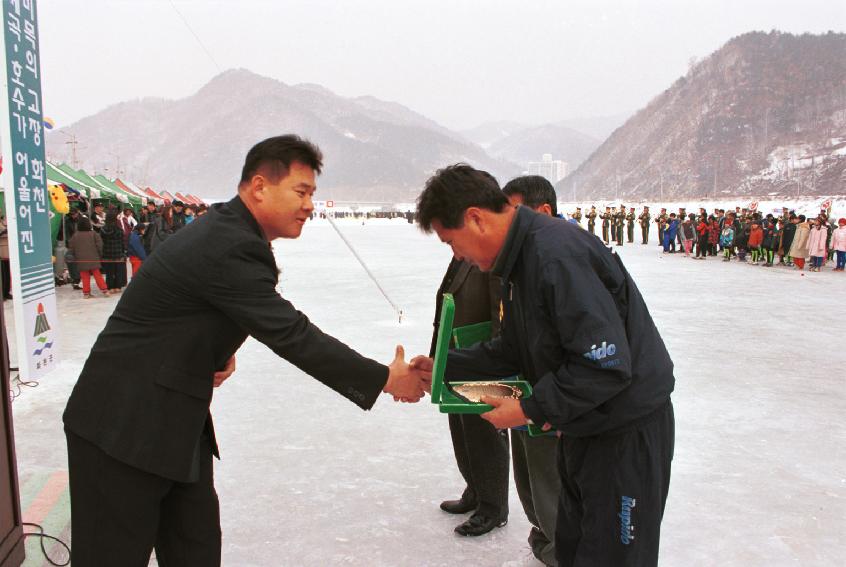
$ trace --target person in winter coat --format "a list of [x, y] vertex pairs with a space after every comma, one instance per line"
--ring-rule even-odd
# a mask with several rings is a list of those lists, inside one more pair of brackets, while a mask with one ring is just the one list
[[811, 267], [810, 271], [819, 272], [827, 255], [826, 244], [828, 237], [828, 228], [818, 217], [811, 221], [812, 225], [808, 239], [808, 254], [811, 258]]
[[71, 238], [67, 245], [69, 251], [73, 253], [79, 272], [82, 285], [83, 297], [87, 299], [91, 297], [90, 279], [92, 275], [97, 286], [104, 296], [109, 295], [108, 289], [100, 271], [103, 248], [103, 242], [100, 235], [92, 230], [91, 220], [82, 216], [77, 223], [77, 231]]
[[778, 229], [776, 228], [774, 219], [770, 216], [769, 216], [763, 229], [763, 240], [761, 248], [762, 252], [762, 258], [765, 267], [772, 267], [775, 251], [778, 245]]
[[720, 231], [720, 227], [719, 223], [715, 217], [711, 215], [708, 221], [708, 254], [712, 256], [717, 256], [717, 246], [719, 239]]
[[[670, 396], [674, 386], [673, 364], [641, 295], [621, 259], [590, 234], [570, 224], [535, 212], [526, 206], [510, 207], [492, 176], [459, 163], [436, 172], [418, 198], [417, 219], [424, 232], [436, 232], [440, 240], [452, 247], [453, 255], [502, 278], [503, 330], [499, 338], [464, 349], [450, 350], [444, 372], [445, 380], [492, 379], [520, 373], [534, 387], [532, 396], [521, 399], [483, 398], [495, 408], [482, 417], [501, 429], [530, 424], [545, 424], [559, 432], [557, 452], [561, 483], [555, 539], [557, 564], [657, 566], [662, 519], [669, 485], [674, 442], [674, 421]], [[433, 366], [432, 358], [416, 357], [412, 361], [424, 370]]]
[[696, 256], [695, 254], [695, 259], [705, 259], [707, 254], [709, 233], [709, 225], [706, 217], [703, 214], [700, 218], [696, 228], [698, 238]]
[[671, 213], [669, 221], [664, 231], [663, 249], [664, 253], [675, 253], [675, 242], [679, 225], [675, 213]]
[[104, 224], [99, 233], [103, 242], [102, 255], [103, 265], [102, 269], [110, 293], [118, 293], [126, 284], [126, 271], [124, 241], [124, 233], [118, 222], [118, 215], [116, 211], [110, 210], [106, 215]]
[[735, 237], [735, 242], [737, 249], [738, 260], [742, 262], [746, 262], [746, 256], [748, 248], [748, 242], [751, 229], [751, 223], [747, 222], [744, 222], [737, 231]]
[[147, 256], [143, 241], [143, 237], [147, 227], [147, 223], [138, 223], [130, 234], [129, 237], [127, 250], [132, 270], [132, 275], [134, 278]]
[[761, 249], [763, 241], [763, 230], [760, 226], [758, 219], [752, 221], [751, 228], [748, 240], [748, 248], [751, 253], [752, 265], [758, 265], [761, 255]]
[[160, 215], [155, 218], [148, 226], [145, 235], [144, 242], [147, 255], [151, 255], [156, 249], [161, 244], [176, 232], [178, 229], [174, 221], [173, 210], [169, 204], [162, 208]]
[[840, 218], [838, 221], [839, 228], [833, 231], [831, 242], [831, 247], [836, 252], [837, 260], [835, 271], [839, 271], [843, 272], [846, 265], [846, 218]]
[[734, 243], [735, 231], [733, 223], [730, 218], [724, 223], [721, 233], [720, 243], [723, 249], [724, 257], [723, 261], [730, 261]]
[[808, 256], [808, 240], [810, 231], [810, 227], [804, 215], [798, 215], [797, 220], [795, 234], [791, 245], [789, 254], [792, 258], [794, 263], [799, 270], [804, 270], [805, 260]]
[[681, 237], [684, 251], [686, 257], [689, 257], [694, 242], [696, 238], [696, 232], [694, 224], [695, 217], [692, 213], [688, 218], [685, 218], [680, 228], [679, 233]]
[[781, 240], [779, 249], [780, 263], [783, 263], [788, 266], [792, 266], [793, 262], [790, 255], [790, 251], [795, 234], [796, 228], [796, 215], [791, 214], [783, 225], [782, 227]]

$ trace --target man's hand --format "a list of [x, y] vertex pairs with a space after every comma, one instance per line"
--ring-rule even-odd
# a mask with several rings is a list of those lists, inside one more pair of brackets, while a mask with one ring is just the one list
[[395, 359], [389, 364], [389, 376], [383, 391], [392, 395], [396, 401], [411, 402], [417, 402], [422, 398], [426, 389], [431, 389], [431, 372], [416, 368], [412, 368], [404, 359], [404, 348], [399, 344], [396, 348]]
[[420, 371], [428, 376], [427, 384], [424, 388], [426, 392], [431, 394], [431, 382], [432, 378], [431, 375], [433, 368], [433, 359], [422, 355], [418, 355], [411, 359], [409, 365], [412, 370]]
[[227, 362], [223, 369], [214, 373], [213, 380], [213, 384], [215, 388], [219, 387], [222, 383], [232, 375], [236, 369], [236, 359], [234, 354]]
[[[504, 429], [526, 425], [529, 420], [523, 411], [519, 401], [511, 398], [502, 398], [483, 396], [480, 402], [493, 406], [494, 410], [481, 414], [482, 418], [488, 421], [498, 429]], [[552, 427], [550, 423], [545, 423], [542, 427], [542, 431], [549, 431]]]

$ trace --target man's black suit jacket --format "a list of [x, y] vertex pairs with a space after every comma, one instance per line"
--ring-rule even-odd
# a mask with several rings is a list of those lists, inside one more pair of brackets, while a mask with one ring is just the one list
[[366, 410], [372, 407], [387, 381], [387, 367], [361, 355], [319, 329], [277, 293], [278, 270], [271, 249], [258, 224], [238, 196], [227, 203], [212, 206], [210, 212], [178, 232], [157, 249], [128, 286], [93, 347], [70, 398], [64, 414], [65, 427], [118, 460], [145, 471], [178, 481], [190, 481], [196, 448], [206, 422], [213, 391], [213, 376], [251, 335], [284, 358]]

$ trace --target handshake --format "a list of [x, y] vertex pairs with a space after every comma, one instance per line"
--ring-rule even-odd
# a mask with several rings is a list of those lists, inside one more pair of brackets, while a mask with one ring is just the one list
[[431, 359], [421, 356], [417, 356], [408, 363], [404, 359], [405, 355], [403, 346], [397, 345], [395, 358], [389, 365], [389, 375], [383, 391], [393, 396], [395, 401], [414, 403], [420, 401], [426, 392], [431, 392], [432, 368]]

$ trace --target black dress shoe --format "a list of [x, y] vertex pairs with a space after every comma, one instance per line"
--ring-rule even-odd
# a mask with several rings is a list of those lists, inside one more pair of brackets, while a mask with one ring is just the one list
[[468, 520], [456, 527], [454, 531], [458, 534], [464, 536], [479, 536], [489, 532], [496, 527], [501, 527], [507, 525], [507, 519], [501, 519], [479, 514], [474, 514]]
[[469, 500], [463, 498], [458, 500], [450, 500], [444, 501], [440, 504], [440, 508], [444, 511], [451, 514], [462, 514], [473, 511], [477, 508], [477, 504]]

